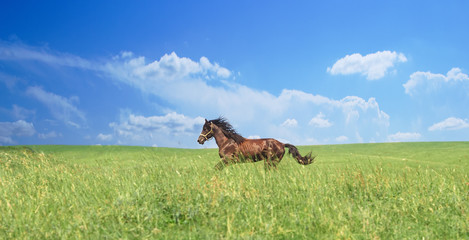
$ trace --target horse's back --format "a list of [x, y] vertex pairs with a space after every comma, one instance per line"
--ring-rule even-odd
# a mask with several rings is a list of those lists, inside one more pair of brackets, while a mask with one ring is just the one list
[[260, 138], [258, 139], [245, 139], [245, 142], [258, 143], [265, 142], [279, 144], [284, 144], [279, 141], [273, 138]]
[[259, 154], [267, 156], [268, 155], [272, 156], [273, 155], [280, 157], [285, 153], [284, 144], [277, 140], [272, 138], [263, 138], [261, 139], [247, 139], [240, 145], [240, 149], [243, 154], [251, 155], [259, 155]]

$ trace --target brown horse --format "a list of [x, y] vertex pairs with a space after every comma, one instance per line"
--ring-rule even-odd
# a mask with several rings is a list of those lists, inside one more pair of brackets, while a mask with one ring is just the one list
[[246, 162], [255, 162], [264, 160], [264, 165], [266, 169], [275, 168], [285, 154], [285, 147], [289, 148], [289, 153], [296, 159], [299, 164], [306, 165], [311, 164], [314, 160], [315, 157], [311, 157], [311, 152], [303, 157], [299, 154], [298, 150], [294, 145], [288, 144], [284, 144], [272, 138], [262, 139], [247, 139], [238, 134], [227, 120], [221, 117], [220, 118], [208, 121], [206, 118], [205, 123], [197, 140], [199, 144], [204, 144], [204, 142], [214, 137], [219, 148], [219, 154], [221, 161], [214, 167], [220, 170], [231, 163]]

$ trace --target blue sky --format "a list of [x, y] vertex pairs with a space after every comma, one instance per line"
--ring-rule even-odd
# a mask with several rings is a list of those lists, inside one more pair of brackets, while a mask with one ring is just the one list
[[[467, 141], [469, 134], [469, 18], [467, 1], [324, 1], [135, 1], [131, 3], [122, 1], [6, 1], [0, 5], [0, 145], [33, 144], [114, 144], [198, 148], [196, 140], [204, 120], [225, 116], [244, 137], [270, 137], [298, 145], [408, 141]], [[215, 147], [215, 141], [210, 141], [205, 147]]]

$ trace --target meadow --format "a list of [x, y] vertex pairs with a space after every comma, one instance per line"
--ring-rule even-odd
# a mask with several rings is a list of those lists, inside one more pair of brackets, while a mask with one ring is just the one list
[[429, 143], [394, 143], [304, 146], [298, 148], [303, 155], [310, 150], [317, 156], [315, 164], [301, 166], [290, 156], [285, 156], [276, 170], [265, 171], [263, 163], [249, 163], [230, 166], [221, 171], [212, 169], [219, 159], [217, 149], [181, 149], [117, 146], [26, 146], [0, 147], [0, 239], [299, 239], [469, 239], [469, 142], [433, 142]]

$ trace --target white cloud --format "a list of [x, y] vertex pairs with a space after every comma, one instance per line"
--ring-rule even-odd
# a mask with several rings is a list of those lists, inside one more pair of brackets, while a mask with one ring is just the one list
[[30, 87], [26, 90], [26, 94], [34, 98], [44, 104], [50, 111], [53, 116], [57, 119], [62, 121], [66, 124], [79, 128], [81, 126], [74, 121], [85, 122], [85, 114], [76, 107], [73, 103], [78, 101], [77, 97], [66, 98], [50, 92], [48, 92], [39, 87]]
[[205, 79], [218, 78], [227, 78], [231, 76], [231, 72], [227, 69], [220, 66], [217, 63], [213, 64], [205, 57], [201, 57], [198, 63], [188, 58], [176, 56], [176, 53], [166, 54], [160, 58], [160, 60], [147, 63], [147, 62], [144, 56], [135, 57], [131, 54], [125, 52], [118, 58], [114, 58], [114, 62], [109, 62], [103, 65], [101, 69], [117, 79], [131, 84], [139, 88], [152, 90], [159, 85], [158, 84], [171, 82], [172, 81], [178, 81], [193, 77], [201, 77]]
[[413, 141], [418, 140], [421, 138], [421, 134], [420, 133], [412, 132], [407, 132], [403, 133], [401, 132], [397, 132], [397, 133], [389, 135], [388, 137], [388, 141], [393, 142], [394, 142]]
[[[348, 96], [340, 100], [329, 99], [329, 98], [323, 96], [310, 94], [297, 90], [290, 90], [284, 89], [276, 101], [280, 104], [276, 106], [287, 105], [280, 109], [288, 109], [300, 103], [310, 105], [323, 107], [328, 110], [332, 108], [340, 109], [345, 117], [346, 117], [347, 123], [353, 122], [351, 121], [360, 117], [360, 112], [369, 112], [373, 113], [375, 122], [381, 122], [387, 126], [388, 126], [389, 116], [384, 111], [380, 110], [379, 105], [375, 98], [371, 98], [367, 101], [357, 96]], [[314, 117], [323, 116], [322, 112]]]
[[309, 125], [319, 128], [327, 128], [332, 126], [333, 124], [327, 119], [325, 119], [325, 115], [321, 112], [318, 114], [310, 120]]
[[0, 143], [13, 144], [14, 142], [15, 141], [11, 138], [13, 137], [18, 136], [30, 136], [34, 135], [36, 131], [32, 123], [27, 122], [23, 120], [19, 120], [15, 122], [0, 122]]
[[111, 141], [113, 137], [111, 134], [105, 134], [99, 133], [101, 134], [98, 134], [96, 138], [99, 140], [104, 141]]
[[387, 51], [378, 51], [378, 52], [370, 54], [363, 56], [361, 54], [357, 53], [351, 55], [347, 55], [343, 58], [339, 59], [332, 67], [328, 67], [327, 71], [333, 75], [337, 75], [339, 74], [346, 75], [359, 73], [363, 75], [366, 75], [368, 80], [374, 80], [379, 79], [384, 77], [390, 68], [394, 67], [394, 64], [401, 62], [406, 62], [407, 60], [404, 54], [395, 52]]
[[410, 78], [403, 86], [405, 89], [406, 94], [412, 95], [421, 91], [429, 92], [433, 91], [437, 91], [444, 84], [456, 83], [458, 82], [469, 81], [469, 75], [462, 73], [462, 70], [458, 68], [453, 68], [445, 75], [441, 74], [437, 74], [429, 72], [424, 72], [418, 71], [411, 74]]
[[185, 109], [192, 109], [192, 115], [209, 110], [213, 115], [222, 113], [227, 109], [231, 109], [237, 113], [242, 114], [248, 119], [252, 119], [258, 109], [249, 107], [253, 105], [257, 106], [261, 105], [267, 110], [273, 106], [272, 102], [267, 100], [274, 100], [275, 97], [266, 92], [260, 92], [238, 84], [228, 81], [219, 81], [218, 86], [211, 86], [212, 81], [206, 79], [222, 79], [227, 76], [230, 71], [221, 67], [217, 64], [212, 64], [207, 58], [202, 57], [198, 63], [190, 59], [178, 56], [174, 53], [164, 55], [159, 61], [147, 63], [144, 57], [135, 57], [117, 61], [108, 62], [103, 69], [116, 80], [126, 83], [143, 91], [160, 97], [178, 106], [184, 106]]
[[[216, 86], [211, 86], [209, 81], [205, 81], [206, 77], [188, 74], [189, 69], [197, 69], [191, 61], [173, 60], [185, 62], [188, 66], [182, 68], [184, 73], [164, 73], [156, 72], [152, 74], [147, 73], [144, 77], [134, 74], [133, 68], [128, 68], [122, 73], [114, 72], [113, 77], [138, 88], [145, 92], [153, 94], [162, 98], [174, 105], [180, 107], [185, 114], [196, 115], [202, 112], [207, 116], [213, 116], [224, 115], [239, 126], [243, 126], [243, 132], [254, 133], [275, 137], [290, 139], [299, 144], [305, 144], [306, 139], [310, 138], [309, 133], [302, 128], [295, 129], [293, 133], [285, 132], [280, 132], [275, 127], [271, 127], [272, 119], [279, 118], [285, 119], [285, 116], [309, 116], [308, 122], [315, 116], [305, 109], [313, 110], [319, 112], [324, 111], [345, 123], [354, 131], [383, 131], [389, 124], [389, 116], [380, 109], [374, 97], [367, 100], [354, 96], [348, 96], [340, 100], [331, 99], [320, 95], [316, 95], [297, 90], [291, 90], [285, 89], [277, 96], [264, 91], [260, 91], [229, 81], [222, 81]], [[325, 119], [318, 125], [313, 120], [312, 124], [323, 127], [333, 125], [329, 120]], [[118, 68], [117, 65], [108, 69], [117, 69], [122, 72], [125, 68]], [[293, 121], [286, 122], [282, 123], [294, 125]], [[161, 74], [169, 76], [162, 80]]]
[[29, 110], [19, 106], [15, 104], [13, 106], [12, 113], [15, 118], [20, 119], [25, 119], [31, 116], [35, 115], [36, 111], [34, 110]]
[[[280, 136], [283, 138], [291, 140], [294, 144], [310, 144], [307, 140], [313, 137], [316, 139], [327, 139], [331, 134], [349, 136], [354, 136], [359, 141], [384, 140], [382, 136], [386, 136], [387, 129], [389, 125], [389, 115], [380, 109], [378, 104], [373, 97], [367, 100], [354, 96], [348, 96], [340, 100], [331, 99], [319, 95], [315, 95], [296, 90], [283, 90], [279, 96], [274, 98], [275, 106], [280, 109], [276, 111], [281, 116], [295, 116], [295, 119], [299, 119], [310, 122], [316, 128], [310, 128], [300, 127], [279, 132], [276, 128], [269, 132], [269, 136]], [[275, 118], [275, 115], [265, 113], [261, 116]], [[313, 112], [319, 112], [319, 114], [312, 115]], [[327, 126], [327, 131], [321, 129], [326, 129]]]
[[134, 56], [133, 55], [133, 53], [129, 51], [122, 51], [120, 57], [125, 58]]
[[[179, 56], [175, 53], [165, 54], [159, 60], [153, 61], [129, 52], [122, 52], [120, 55], [107, 60], [91, 61], [68, 55], [57, 53], [52, 53], [46, 49], [36, 49], [27, 47], [23, 49], [5, 50], [9, 47], [3, 46], [0, 59], [41, 61], [51, 65], [75, 67], [96, 72], [101, 77], [109, 77], [113, 80], [129, 85], [145, 93], [154, 95], [162, 99], [183, 116], [198, 116], [202, 114], [206, 117], [224, 115], [243, 133], [291, 140], [295, 144], [305, 144], [310, 139], [324, 139], [328, 136], [359, 136], [358, 140], [376, 139], [378, 135], [385, 138], [390, 116], [383, 112], [374, 98], [365, 99], [355, 96], [347, 96], [341, 99], [334, 99], [293, 89], [283, 89], [279, 95], [274, 95], [268, 92], [256, 90], [232, 81], [236, 74], [203, 56], [197, 61]], [[161, 146], [176, 146], [180, 135], [196, 134], [183, 124], [179, 128], [179, 132], [168, 126], [169, 122], [162, 121], [169, 116], [158, 116], [148, 117], [128, 114], [120, 120], [109, 125], [116, 131], [112, 138], [118, 143], [151, 145], [155, 143]], [[77, 108], [77, 99], [64, 97], [45, 91], [38, 87], [32, 87], [27, 90], [27, 94], [36, 98], [47, 106], [55, 118], [71, 125], [78, 126], [86, 121], [84, 113]], [[386, 72], [389, 67], [383, 67], [387, 55], [396, 55], [393, 63], [405, 60], [405, 55], [392, 52], [379, 52], [362, 57], [368, 66], [362, 73], [372, 78], [378, 76], [376, 68]], [[308, 122], [314, 119], [312, 123], [316, 126], [335, 126], [328, 129], [326, 133], [317, 128], [307, 128], [298, 126], [298, 122]], [[280, 129], [279, 126], [295, 126], [294, 120], [284, 121], [288, 118], [295, 119], [297, 127]], [[66, 57], [69, 64], [64, 65], [57, 60]], [[318, 118], [313, 113], [323, 113], [328, 116]], [[133, 139], [141, 139], [139, 143], [130, 141]], [[334, 66], [329, 71], [336, 74]], [[322, 137], [316, 134], [328, 134]]]
[[11, 109], [0, 107], [0, 112], [6, 113], [14, 119], [17, 120], [25, 120], [29, 118], [34, 118], [37, 111], [24, 108], [15, 104], [13, 104]]
[[349, 139], [348, 138], [347, 136], [340, 136], [335, 139], [337, 142], [345, 142]]
[[298, 125], [298, 124], [297, 120], [293, 118], [294, 119], [289, 119], [291, 118], [287, 119], [281, 124], [281, 126], [286, 127], [297, 127]]
[[[220, 67], [218, 63], [213, 64], [205, 57], [201, 57], [199, 63], [200, 61], [200, 66], [202, 67], [202, 71], [206, 74], [208, 73], [206, 72], [212, 72], [216, 73], [216, 76], [223, 78], [227, 78], [231, 76], [231, 72], [227, 69], [222, 67]], [[175, 53], [173, 51], [172, 56], [173, 54], [177, 57]]]
[[70, 54], [58, 53], [50, 53], [51, 51], [46, 47], [40, 48], [28, 46], [20, 43], [8, 43], [0, 40], [0, 60], [28, 61], [35, 61], [44, 63], [56, 66], [60, 66], [75, 67], [85, 69], [96, 70], [96, 65], [91, 62], [76, 56]]
[[17, 83], [20, 79], [18, 77], [3, 73], [4, 72], [0, 72], [0, 83], [4, 83], [6, 87], [10, 90], [12, 90]]
[[127, 123], [131, 126], [142, 129], [153, 130], [167, 130], [172, 133], [176, 134], [180, 133], [191, 132], [194, 130], [194, 125], [202, 125], [204, 122], [204, 118], [198, 117], [193, 119], [177, 113], [173, 112], [167, 114], [164, 116], [152, 116], [148, 117], [140, 116], [130, 115]]
[[11, 138], [11, 137], [0, 136], [0, 144], [13, 144], [14, 142]]
[[[184, 115], [173, 112], [162, 116], [150, 116], [148, 117], [131, 114], [129, 115], [119, 123], [114, 122], [109, 125], [115, 131], [119, 141], [121, 144], [125, 143], [134, 145], [137, 144], [148, 143], [154, 141], [159, 140], [173, 146], [177, 146], [177, 143], [176, 143], [170, 139], [180, 139], [176, 141], [183, 141], [189, 137], [187, 136], [195, 136], [201, 129], [205, 119], [201, 117], [191, 118]], [[194, 137], [193, 142], [197, 141]]]
[[47, 133], [39, 133], [38, 136], [40, 139], [45, 139], [54, 138], [62, 136], [62, 134], [60, 133], [56, 133], [55, 131], [51, 131]]
[[247, 137], [249, 139], [260, 139], [262, 138], [258, 135], [252, 135]]
[[446, 130], [456, 130], [465, 128], [469, 128], [469, 122], [466, 120], [465, 120], [458, 118], [452, 117], [450, 117], [440, 122], [434, 124], [428, 128], [429, 131]]

